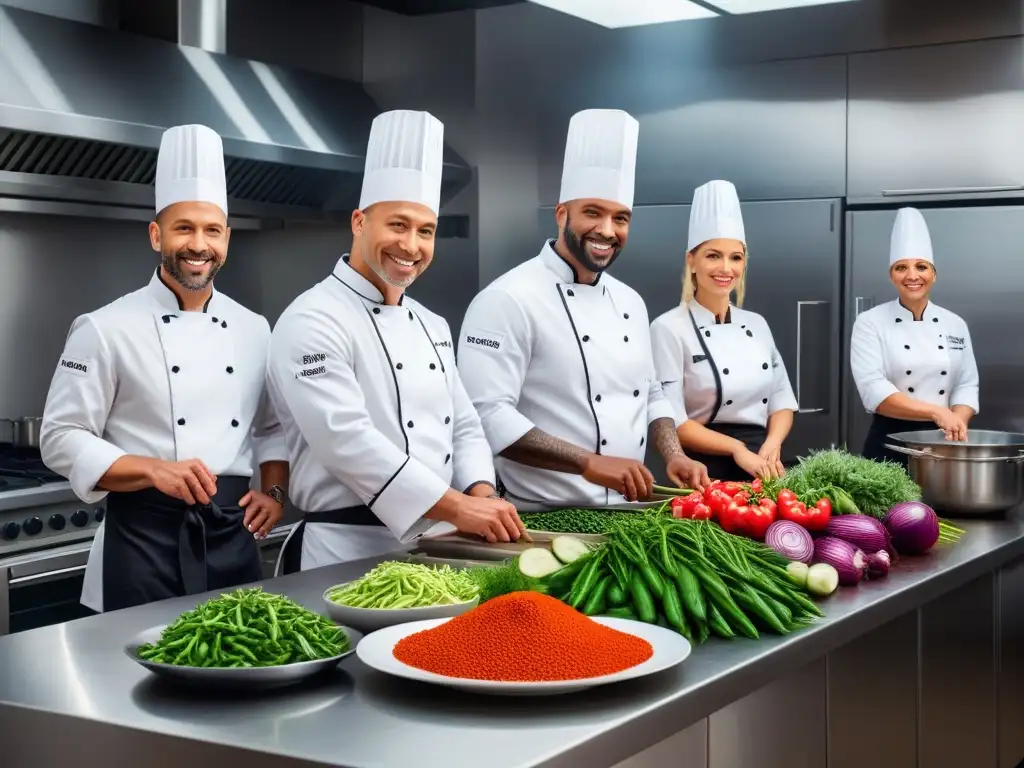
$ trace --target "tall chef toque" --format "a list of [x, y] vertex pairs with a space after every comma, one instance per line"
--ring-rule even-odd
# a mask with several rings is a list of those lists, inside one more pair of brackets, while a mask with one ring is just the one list
[[690, 215], [687, 248], [688, 252], [692, 251], [704, 242], [715, 239], [731, 239], [746, 243], [745, 231], [738, 194], [735, 187], [731, 182], [720, 180], [713, 180], [697, 188], [694, 193]]
[[899, 261], [906, 259], [918, 259], [930, 262], [934, 265], [933, 252], [929, 230], [923, 216], [919, 210], [907, 207], [899, 210], [891, 233], [890, 250], [890, 267]]
[[443, 157], [443, 141], [444, 125], [428, 112], [401, 110], [395, 110], [378, 115], [373, 121], [368, 142], [359, 209], [363, 210], [378, 202], [410, 202], [424, 205], [437, 215], [439, 211]]
[[622, 110], [590, 109], [576, 113], [570, 120], [565, 151], [559, 199], [560, 203], [581, 199], [598, 199], [610, 201], [629, 209], [633, 208], [635, 172], [639, 125], [635, 118]]
[[223, 146], [221, 138], [215, 131], [203, 125], [183, 125], [170, 128], [163, 133], [158, 156], [155, 183], [155, 209], [158, 213], [170, 205], [181, 202], [203, 202], [215, 204], [227, 215], [228, 211]]

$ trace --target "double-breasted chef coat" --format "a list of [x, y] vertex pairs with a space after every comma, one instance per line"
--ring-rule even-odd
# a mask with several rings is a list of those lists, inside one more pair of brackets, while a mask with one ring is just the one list
[[573, 505], [608, 505], [626, 501], [620, 493], [590, 483], [581, 476], [537, 468], [504, 459], [499, 454], [535, 427], [551, 435], [598, 454], [644, 461], [649, 423], [660, 417], [672, 418], [672, 410], [654, 375], [646, 305], [637, 292], [604, 272], [593, 286], [577, 282], [573, 268], [555, 252], [549, 240], [537, 256], [500, 277], [476, 297], [466, 313], [459, 341], [459, 369], [482, 421], [507, 498], [523, 511]]
[[891, 460], [906, 463], [906, 456], [884, 449], [885, 437], [891, 433], [931, 428], [928, 423], [888, 418], [875, 413], [879, 405], [891, 395], [901, 392], [914, 399], [947, 408], [957, 405], [967, 406], [977, 413], [979, 409], [979, 375], [967, 323], [956, 314], [929, 301], [919, 321], [898, 300], [894, 300], [863, 312], [856, 318], [852, 332], [850, 350], [851, 372], [865, 409], [874, 415], [863, 453], [870, 458]]
[[[105, 563], [105, 543], [116, 507], [125, 498], [129, 507], [124, 513], [132, 525], [161, 511], [179, 520], [186, 516], [185, 503], [163, 497], [181, 509], [150, 510], [156, 492], [150, 489], [142, 501], [130, 494], [109, 494], [96, 485], [114, 462], [127, 454], [172, 461], [199, 459], [218, 477], [218, 502], [225, 507], [237, 506], [258, 463], [288, 459], [283, 434], [265, 391], [265, 369], [270, 330], [267, 321], [215, 289], [202, 312], [181, 312], [175, 294], [161, 281], [158, 268], [148, 285], [74, 321], [51, 382], [41, 427], [41, 454], [48, 467], [68, 478], [76, 495], [86, 503], [107, 499], [107, 516], [95, 535], [84, 581], [82, 603], [102, 612], [111, 570], [119, 580], [147, 581], [148, 575], [133, 572], [125, 563], [155, 556], [145, 541], [155, 532], [134, 528], [126, 534], [135, 558]], [[247, 575], [255, 543], [237, 511], [219, 540], [241, 559], [240, 571]], [[179, 573], [176, 562], [152, 562], [169, 581], [184, 580], [179, 593], [190, 592], [187, 574]], [[169, 596], [156, 586], [154, 591], [127, 599], [135, 603]], [[211, 530], [218, 526], [205, 509], [205, 526]], [[228, 586], [211, 577], [210, 588]], [[105, 609], [123, 607], [123, 598]], [[136, 503], [146, 507], [146, 513], [135, 510]], [[208, 550], [211, 561], [219, 555]]]
[[268, 387], [285, 429], [291, 463], [290, 498], [305, 516], [284, 546], [278, 570], [308, 569], [396, 550], [396, 540], [406, 544], [437, 525], [423, 517], [451, 487], [462, 492], [482, 482], [495, 484], [493, 461], [477, 415], [458, 376], [450, 332], [446, 321], [406, 295], [398, 305], [385, 305], [380, 291], [348, 264], [347, 255], [338, 262], [332, 274], [297, 298], [283, 313], [273, 330], [268, 367]]
[[[651, 327], [652, 347], [657, 375], [673, 408], [676, 420], [681, 424], [688, 418], [696, 420], [709, 428], [739, 439], [756, 453], [765, 439], [768, 418], [779, 410], [797, 410], [798, 406], [785, 366], [767, 323], [761, 315], [735, 306], [729, 306], [725, 323], [719, 321], [715, 314], [694, 300], [670, 310], [654, 320]], [[693, 457], [709, 466], [709, 475], [718, 479], [750, 479], [731, 458], [687, 451]]]

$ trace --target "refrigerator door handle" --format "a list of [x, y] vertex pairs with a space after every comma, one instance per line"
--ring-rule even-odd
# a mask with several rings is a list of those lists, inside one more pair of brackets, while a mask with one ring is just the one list
[[859, 296], [855, 298], [855, 317], [865, 311], [874, 307], [875, 303], [873, 298]]
[[[813, 306], [828, 305], [830, 302], [823, 300], [802, 300], [797, 302], [797, 313], [796, 356], [797, 360], [796, 377], [796, 397], [798, 405], [802, 402], [801, 395], [802, 355], [802, 311], [804, 306]], [[827, 408], [808, 408], [800, 407], [796, 413], [805, 414], [822, 413], [827, 412]]]

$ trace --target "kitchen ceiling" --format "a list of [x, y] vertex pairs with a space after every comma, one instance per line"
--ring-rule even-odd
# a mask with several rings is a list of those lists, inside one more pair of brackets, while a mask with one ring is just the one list
[[407, 15], [423, 15], [447, 12], [489, 8], [520, 3], [525, 0], [363, 0], [364, 4]]

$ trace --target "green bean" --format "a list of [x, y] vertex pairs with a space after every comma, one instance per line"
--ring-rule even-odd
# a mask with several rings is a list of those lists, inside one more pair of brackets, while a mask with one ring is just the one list
[[419, 564], [394, 561], [385, 561], [358, 580], [330, 590], [327, 596], [333, 602], [351, 607], [374, 609], [397, 609], [469, 602], [479, 596], [479, 587], [466, 571], [453, 569], [447, 565], [437, 568]]

